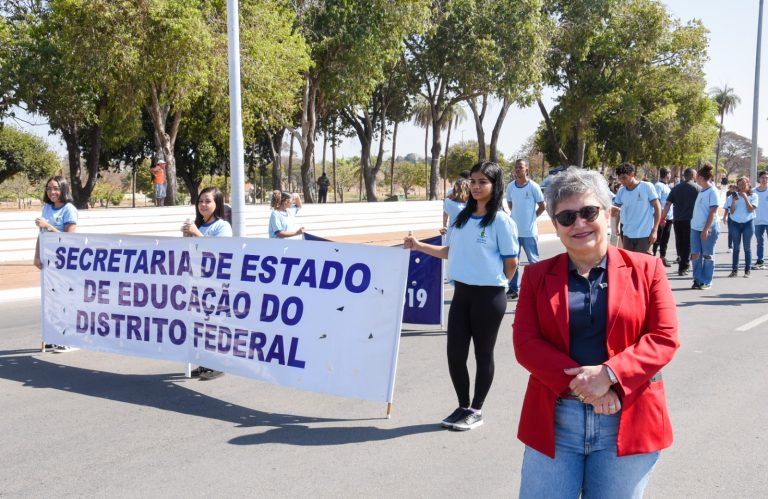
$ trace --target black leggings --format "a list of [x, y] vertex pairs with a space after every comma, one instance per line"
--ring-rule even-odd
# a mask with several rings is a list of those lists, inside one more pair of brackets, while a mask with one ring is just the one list
[[504, 287], [496, 286], [476, 286], [455, 282], [455, 291], [449, 311], [447, 330], [447, 354], [450, 375], [457, 395], [460, 407], [470, 407], [470, 381], [467, 366], [470, 342], [473, 341], [476, 363], [475, 393], [471, 405], [472, 409], [480, 410], [489, 391], [494, 377], [494, 349], [500, 325], [506, 311], [507, 302]]

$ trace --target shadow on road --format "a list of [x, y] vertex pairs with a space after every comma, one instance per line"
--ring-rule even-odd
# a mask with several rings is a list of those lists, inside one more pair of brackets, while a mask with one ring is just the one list
[[[301, 425], [316, 423], [366, 421], [378, 420], [382, 418], [334, 419], [265, 412], [234, 404], [200, 393], [181, 384], [189, 381], [180, 374], [140, 375], [120, 374], [63, 365], [30, 355], [8, 355], [18, 351], [0, 351], [0, 378], [21, 383], [24, 387], [53, 389], [92, 397], [144, 406], [191, 416], [207, 418], [228, 422], [241, 427], [278, 427], [267, 432], [269, 440], [300, 445], [324, 445], [380, 439], [377, 435], [385, 435], [389, 438], [427, 431], [426, 427], [379, 430], [375, 428], [342, 428], [320, 429], [310, 428]], [[260, 435], [243, 437], [250, 440], [264, 438]]]
[[375, 441], [380, 441], [418, 434], [439, 431], [448, 431], [433, 423], [388, 429], [373, 427], [351, 427], [312, 428], [302, 425], [287, 425], [261, 433], [236, 437], [228, 442], [237, 445], [256, 445], [274, 443], [278, 443], [303, 446], [315, 446], [342, 445]]

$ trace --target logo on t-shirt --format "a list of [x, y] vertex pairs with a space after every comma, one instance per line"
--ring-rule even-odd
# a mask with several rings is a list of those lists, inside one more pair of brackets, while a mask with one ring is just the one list
[[482, 244], [486, 244], [487, 240], [486, 235], [486, 229], [487, 228], [483, 227], [476, 241], [477, 243]]

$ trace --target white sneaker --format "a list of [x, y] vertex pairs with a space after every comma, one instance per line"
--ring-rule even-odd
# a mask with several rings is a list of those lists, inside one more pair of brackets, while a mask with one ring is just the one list
[[79, 348], [68, 346], [60, 345], [56, 345], [53, 351], [56, 353], [64, 353], [71, 352], [79, 350]]

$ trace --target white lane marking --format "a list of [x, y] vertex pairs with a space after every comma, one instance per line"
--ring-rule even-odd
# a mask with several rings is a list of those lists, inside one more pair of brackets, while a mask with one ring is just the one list
[[763, 323], [764, 322], [768, 321], [768, 314], [765, 315], [747, 323], [737, 328], [736, 331], [747, 331]]

